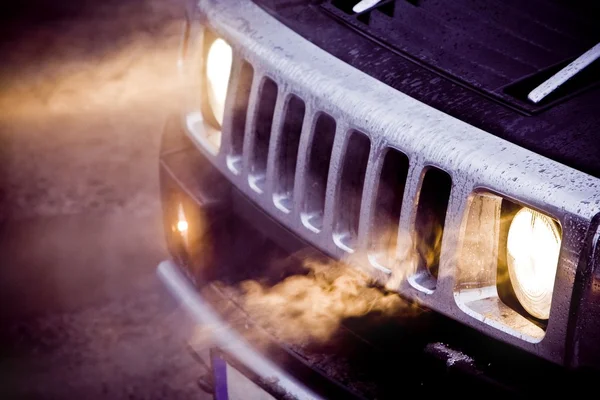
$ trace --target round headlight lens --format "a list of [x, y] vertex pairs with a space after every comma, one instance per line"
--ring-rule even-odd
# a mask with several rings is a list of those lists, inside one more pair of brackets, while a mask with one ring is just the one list
[[515, 216], [509, 228], [507, 243], [507, 256], [509, 275], [515, 293], [519, 301], [526, 311], [536, 318], [543, 319], [549, 319], [551, 303], [561, 244], [561, 235], [557, 224], [550, 218], [538, 212], [528, 208], [522, 208]]
[[225, 106], [225, 101], [227, 93], [232, 64], [232, 47], [223, 40], [219, 38], [212, 43], [208, 52], [206, 63], [206, 71], [208, 86], [208, 100], [214, 116], [219, 125], [222, 125]]

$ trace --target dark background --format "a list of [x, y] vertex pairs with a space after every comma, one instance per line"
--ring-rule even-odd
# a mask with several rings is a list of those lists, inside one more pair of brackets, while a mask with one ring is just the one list
[[109, 398], [114, 399], [203, 398], [195, 382], [202, 372], [185, 347], [186, 340], [200, 340], [201, 332], [189, 324], [155, 277], [155, 266], [165, 257], [158, 192], [158, 145], [166, 116], [178, 106], [179, 94], [176, 65], [184, 2], [175, 0], [75, 1], [26, 0], [0, 4], [0, 398]]

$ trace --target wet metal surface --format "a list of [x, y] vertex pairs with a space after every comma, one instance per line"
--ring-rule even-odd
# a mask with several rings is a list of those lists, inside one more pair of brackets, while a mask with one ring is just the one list
[[[332, 229], [336, 210], [343, 157], [351, 132], [355, 130], [366, 133], [372, 144], [365, 182], [370, 182], [363, 195], [357, 244], [352, 255], [357, 264], [369, 266], [365, 246], [373, 228], [370, 224], [379, 165], [388, 147], [399, 149], [409, 157], [410, 165], [399, 226], [399, 241], [414, 230], [414, 216], [424, 172], [430, 165], [445, 171], [453, 178], [441, 250], [439, 276], [435, 291], [431, 293], [404, 281], [393, 288], [407, 297], [417, 299], [427, 306], [487, 334], [560, 364], [565, 360], [565, 340], [575, 267], [589, 220], [600, 210], [599, 180], [490, 134], [401, 93], [342, 62], [291, 31], [254, 4], [207, 0], [199, 2], [199, 11], [211, 29], [230, 43], [234, 50], [234, 67], [245, 60], [254, 66], [254, 75], [244, 139], [243, 171], [231, 170], [229, 160], [231, 153], [230, 119], [225, 114], [221, 152], [215, 155], [204, 147], [206, 133], [194, 98], [190, 99], [185, 119], [190, 136], [216, 167], [241, 191], [280, 222], [309, 243], [337, 258], [347, 257], [350, 252], [339, 245]], [[458, 262], [465, 240], [463, 220], [470, 206], [471, 196], [478, 191], [490, 191], [546, 213], [560, 221], [565, 227], [551, 320], [543, 340], [539, 344], [528, 341], [512, 329], [510, 317], [498, 323], [466, 304], [461, 295], [461, 283], [458, 279]], [[256, 137], [253, 129], [260, 97], [257, 86], [267, 76], [278, 85], [281, 99], [296, 94], [306, 102], [306, 116], [299, 144], [294, 204], [290, 213], [282, 213], [272, 201], [272, 182], [265, 182], [266, 191], [257, 191], [253, 186], [251, 149], [255, 147]], [[314, 214], [302, 209], [312, 188], [306, 176], [310, 168], [305, 163], [315, 135], [318, 118], [324, 112], [336, 120], [336, 132], [327, 181], [321, 229], [310, 222]], [[196, 85], [200, 46], [194, 46], [190, 52], [187, 68], [190, 88]], [[274, 156], [271, 152], [266, 177], [273, 177]], [[192, 37], [201, 37], [202, 28], [196, 26], [191, 29]], [[371, 265], [373, 276], [381, 275], [375, 266]], [[229, 93], [236, 92], [234, 84]]]

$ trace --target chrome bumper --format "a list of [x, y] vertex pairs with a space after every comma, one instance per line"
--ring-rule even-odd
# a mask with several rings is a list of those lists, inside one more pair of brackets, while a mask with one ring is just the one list
[[203, 300], [192, 283], [187, 279], [177, 266], [171, 261], [162, 261], [157, 268], [158, 276], [174, 297], [189, 314], [197, 324], [210, 328], [215, 345], [235, 355], [237, 360], [267, 382], [271, 382], [290, 395], [298, 399], [321, 399], [319, 397], [287, 374], [276, 365], [255, 350], [238, 334], [229, 328], [228, 324], [224, 322], [208, 303]]

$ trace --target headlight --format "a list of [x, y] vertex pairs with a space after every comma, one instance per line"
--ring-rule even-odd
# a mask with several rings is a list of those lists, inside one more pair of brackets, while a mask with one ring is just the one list
[[507, 256], [509, 275], [515, 293], [519, 301], [526, 311], [536, 318], [543, 319], [549, 318], [551, 304], [561, 242], [561, 235], [558, 225], [550, 218], [536, 211], [523, 207], [515, 216], [510, 226], [507, 241]]
[[179, 233], [182, 239], [185, 246], [188, 246], [188, 235], [189, 225], [184, 211], [183, 204], [180, 203], [178, 206], [177, 215], [177, 219], [176, 223], [175, 228]]
[[232, 64], [232, 47], [222, 39], [218, 38], [211, 44], [207, 55], [206, 64], [206, 68], [208, 100], [215, 119], [219, 125], [222, 125], [225, 106], [225, 101], [227, 93]]

